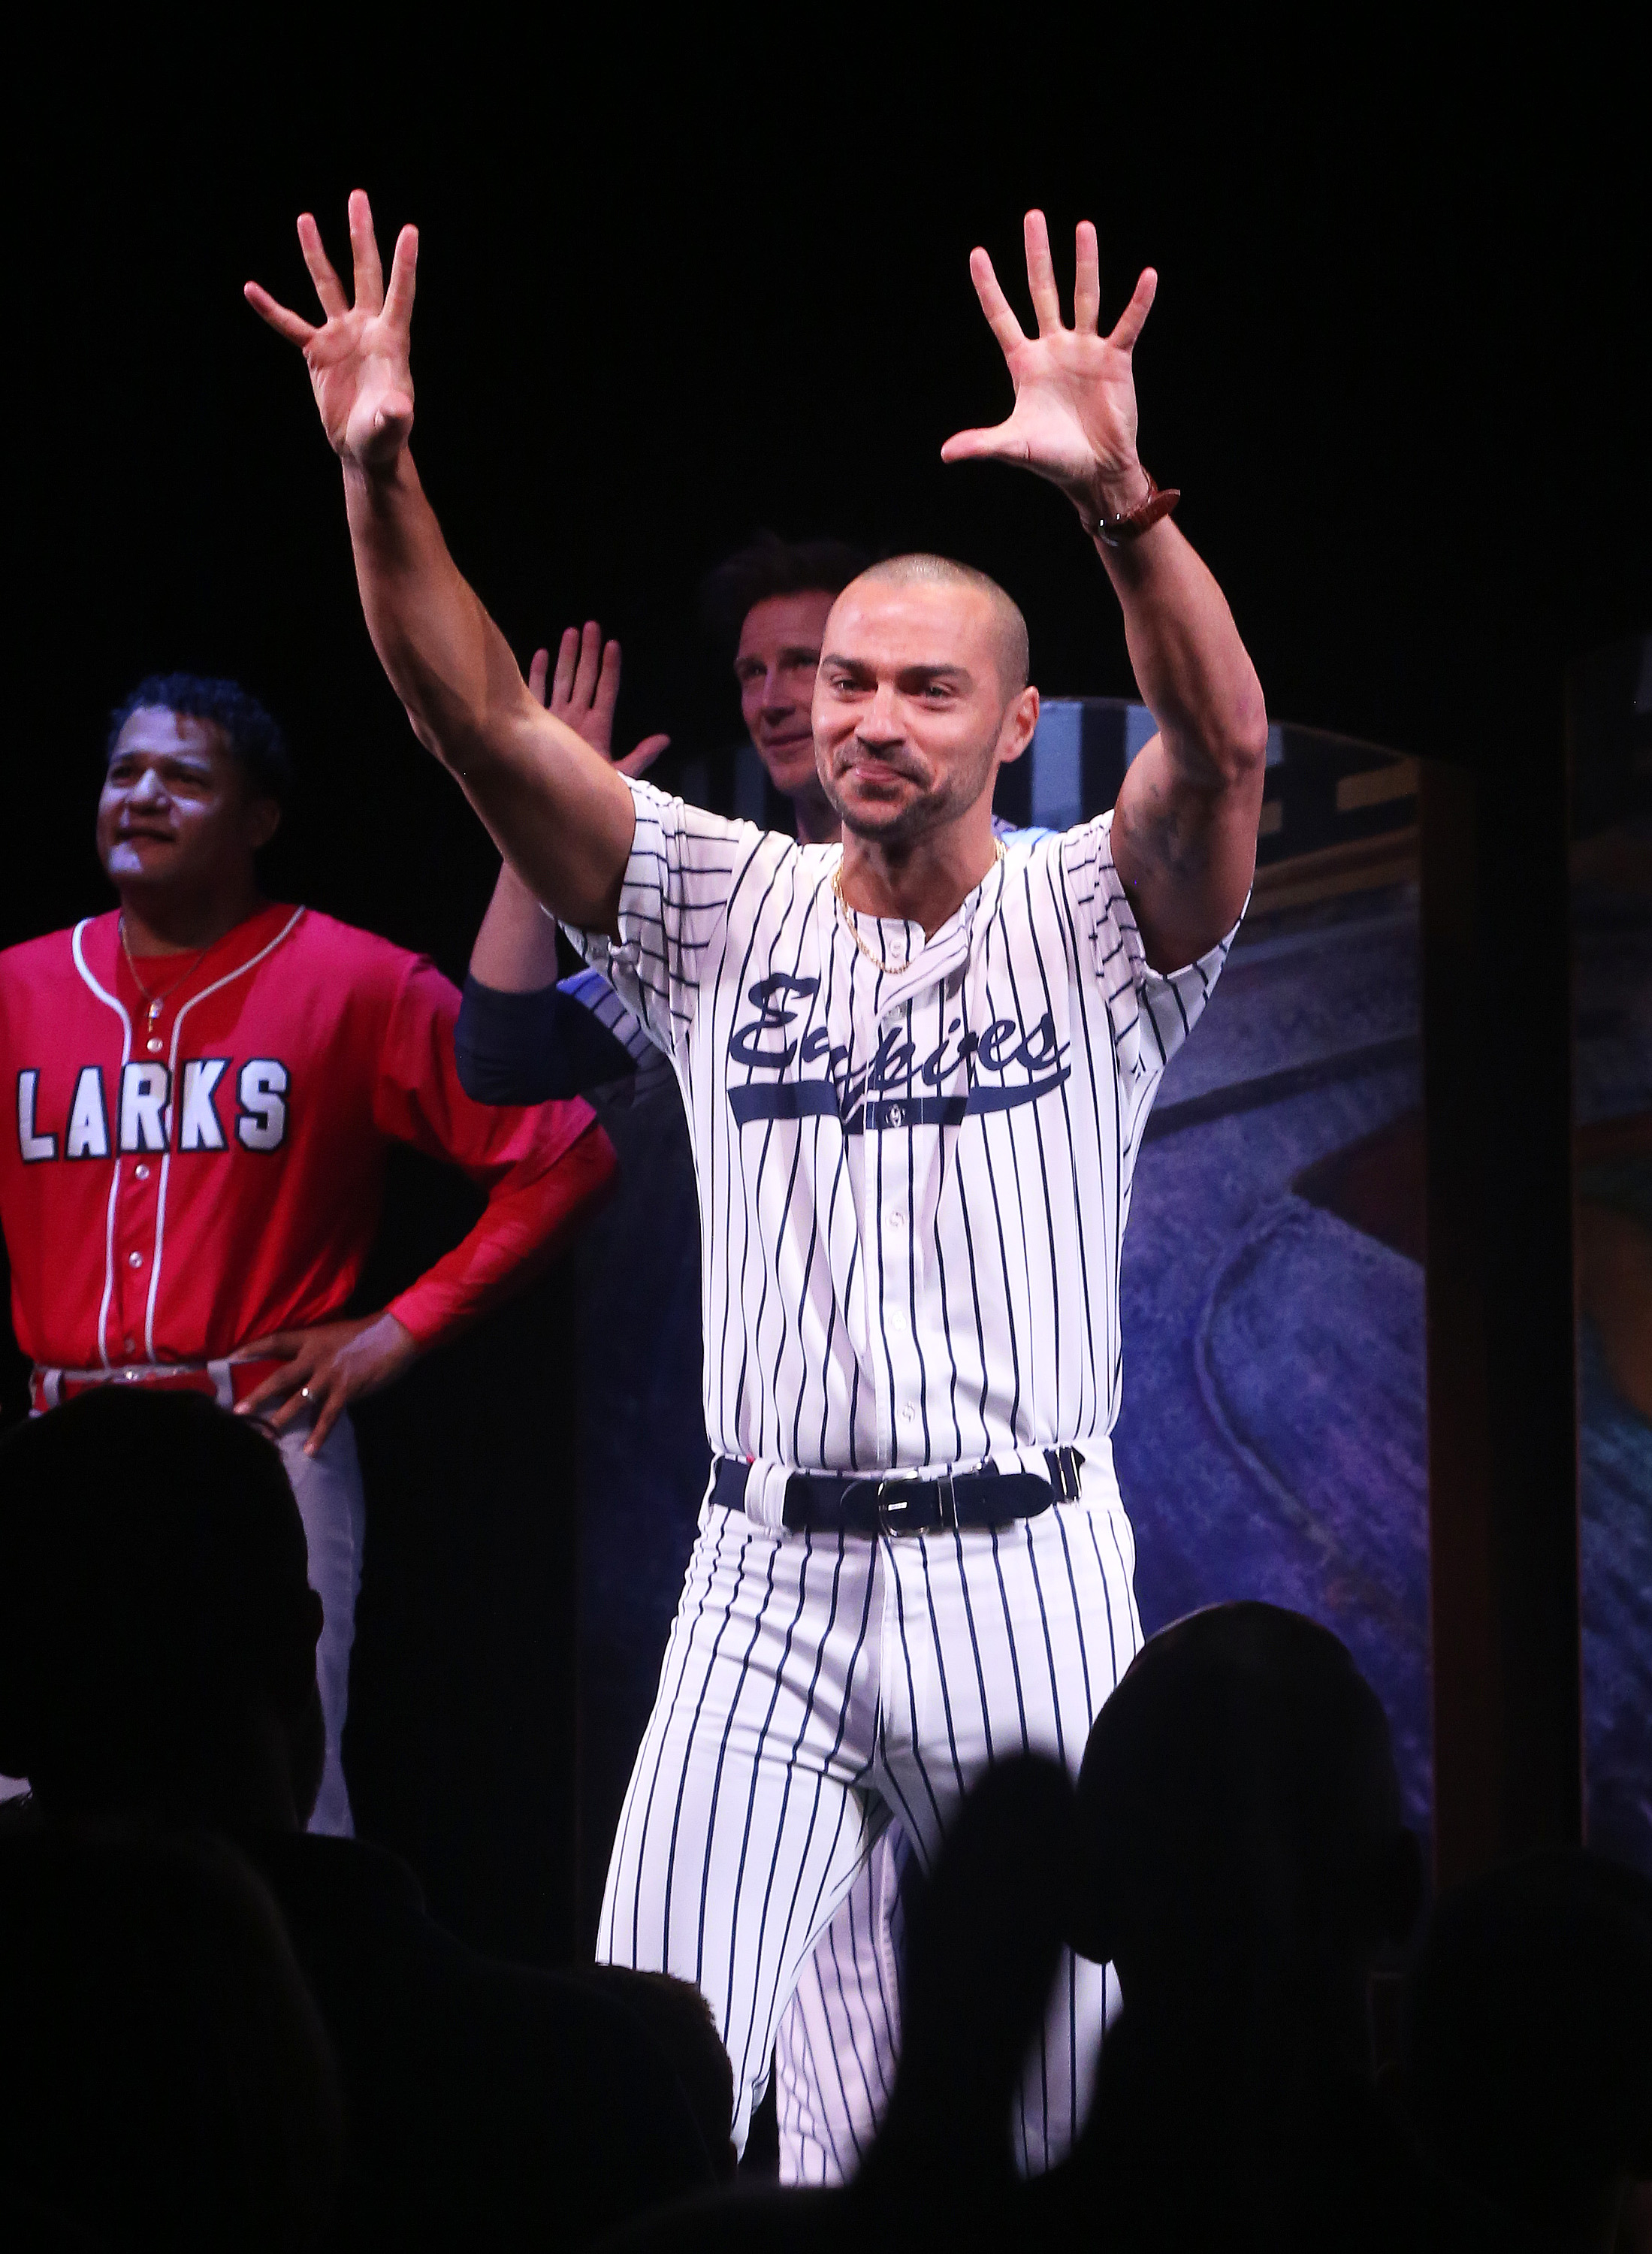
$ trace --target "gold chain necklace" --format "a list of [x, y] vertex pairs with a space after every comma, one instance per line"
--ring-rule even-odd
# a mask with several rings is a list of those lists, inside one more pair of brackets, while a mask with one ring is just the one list
[[[876, 954], [862, 936], [855, 919], [855, 912], [851, 910], [844, 896], [842, 883], [842, 864], [841, 859], [832, 878], [832, 890], [854, 943], [864, 957], [884, 976], [893, 976], [907, 968], [911, 958], [892, 964]], [[1005, 850], [1001, 839], [994, 837], [994, 866], [1004, 860]]]
[[151, 1026], [160, 1015], [165, 1000], [194, 974], [202, 962], [213, 942], [209, 942], [200, 949], [177, 978], [157, 994], [146, 986], [136, 967], [136, 962], [130, 948], [123, 913], [119, 919], [119, 933], [122, 950], [136, 986], [148, 1004], [147, 1019]]

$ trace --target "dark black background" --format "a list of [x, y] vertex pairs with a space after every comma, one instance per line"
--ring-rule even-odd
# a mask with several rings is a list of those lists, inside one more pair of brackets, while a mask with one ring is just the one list
[[[487, 841], [405, 727], [360, 628], [335, 467], [319, 436], [301, 363], [241, 302], [248, 275], [308, 309], [292, 218], [312, 207], [338, 253], [348, 188], [370, 189], [385, 246], [404, 219], [421, 225], [416, 452], [454, 550], [519, 649], [592, 612], [626, 643], [622, 735], [669, 729], [679, 755], [730, 739], [733, 700], [695, 619], [703, 570], [757, 525], [948, 550], [991, 569], [1025, 604], [1039, 682], [1054, 693], [1127, 691], [1124, 647], [1101, 571], [1058, 497], [1001, 469], [940, 465], [948, 431], [1005, 412], [1009, 389], [969, 285], [968, 250], [984, 241], [1018, 300], [1021, 211], [1044, 206], [1067, 272], [1074, 220], [1097, 220], [1110, 311], [1150, 260], [1162, 280], [1138, 364], [1144, 452], [1228, 592], [1277, 714], [1526, 779], [1558, 760], [1564, 663], [1650, 617], [1647, 195], [1635, 171], [1630, 55], [1574, 10], [1571, 41], [1543, 49], [1401, 35], [1389, 13], [1344, 11], [1292, 38], [1166, 16], [1077, 32], [1069, 11], [948, 10], [897, 35], [872, 10], [783, 11], [737, 34], [616, 10], [505, 42], [472, 10], [366, 24], [296, 12], [199, 32], [36, 33], [10, 71], [6, 529], [12, 568], [0, 944], [106, 905], [89, 836], [104, 714], [141, 672], [179, 666], [239, 675], [282, 715], [300, 755], [304, 787], [276, 867], [278, 888], [461, 966], [494, 868]], [[549, 1285], [368, 1423], [384, 1479], [413, 1479], [364, 1606], [358, 1795], [422, 1860], [452, 1912], [518, 1946], [551, 1945], [563, 1819], [535, 1818], [538, 1880], [522, 1880], [521, 1806], [556, 1730], [559, 1658], [510, 1660], [500, 1609], [556, 1582], [542, 1436], [496, 1373], [559, 1355], [566, 1288]], [[394, 1279], [463, 1217], [431, 1177], [397, 1175], [380, 1269]]]

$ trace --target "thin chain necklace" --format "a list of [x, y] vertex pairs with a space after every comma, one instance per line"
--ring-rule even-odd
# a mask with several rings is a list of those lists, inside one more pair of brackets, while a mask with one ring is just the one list
[[[855, 945], [865, 959], [884, 976], [893, 976], [907, 968], [910, 957], [904, 961], [892, 963], [876, 954], [861, 934], [855, 916], [844, 897], [842, 883], [842, 864], [841, 859], [832, 878], [832, 890]], [[1004, 859], [1006, 851], [1001, 840], [994, 837], [995, 866]]]
[[169, 997], [191, 977], [201, 964], [213, 942], [202, 947], [176, 979], [158, 993], [148, 988], [137, 970], [136, 960], [130, 949], [123, 912], [119, 918], [119, 933], [122, 950], [134, 982], [148, 1004], [147, 1021], [151, 1027], [161, 1014], [164, 1004]]

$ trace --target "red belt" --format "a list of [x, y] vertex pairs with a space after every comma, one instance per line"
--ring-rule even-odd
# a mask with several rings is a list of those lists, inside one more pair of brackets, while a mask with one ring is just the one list
[[278, 1359], [262, 1358], [235, 1361], [226, 1359], [199, 1362], [127, 1364], [97, 1370], [73, 1370], [34, 1365], [30, 1380], [31, 1409], [38, 1415], [80, 1394], [105, 1385], [139, 1383], [165, 1390], [195, 1391], [219, 1401], [225, 1408], [238, 1404], [272, 1373], [287, 1366]]

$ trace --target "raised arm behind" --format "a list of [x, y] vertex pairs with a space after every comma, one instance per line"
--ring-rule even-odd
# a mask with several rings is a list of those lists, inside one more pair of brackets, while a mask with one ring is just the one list
[[359, 589], [374, 646], [419, 738], [455, 776], [517, 876], [556, 915], [579, 928], [615, 931], [619, 895], [634, 830], [634, 803], [622, 777], [532, 696], [504, 639], [451, 556], [410, 454], [414, 402], [410, 355], [417, 242], [413, 228], [401, 230], [386, 290], [368, 198], [358, 190], [348, 200], [355, 300], [349, 304], [309, 214], [298, 220], [299, 242], [325, 317], [318, 326], [280, 304], [256, 283], [245, 289], [255, 312], [304, 352], [325, 433], [340, 458]]

